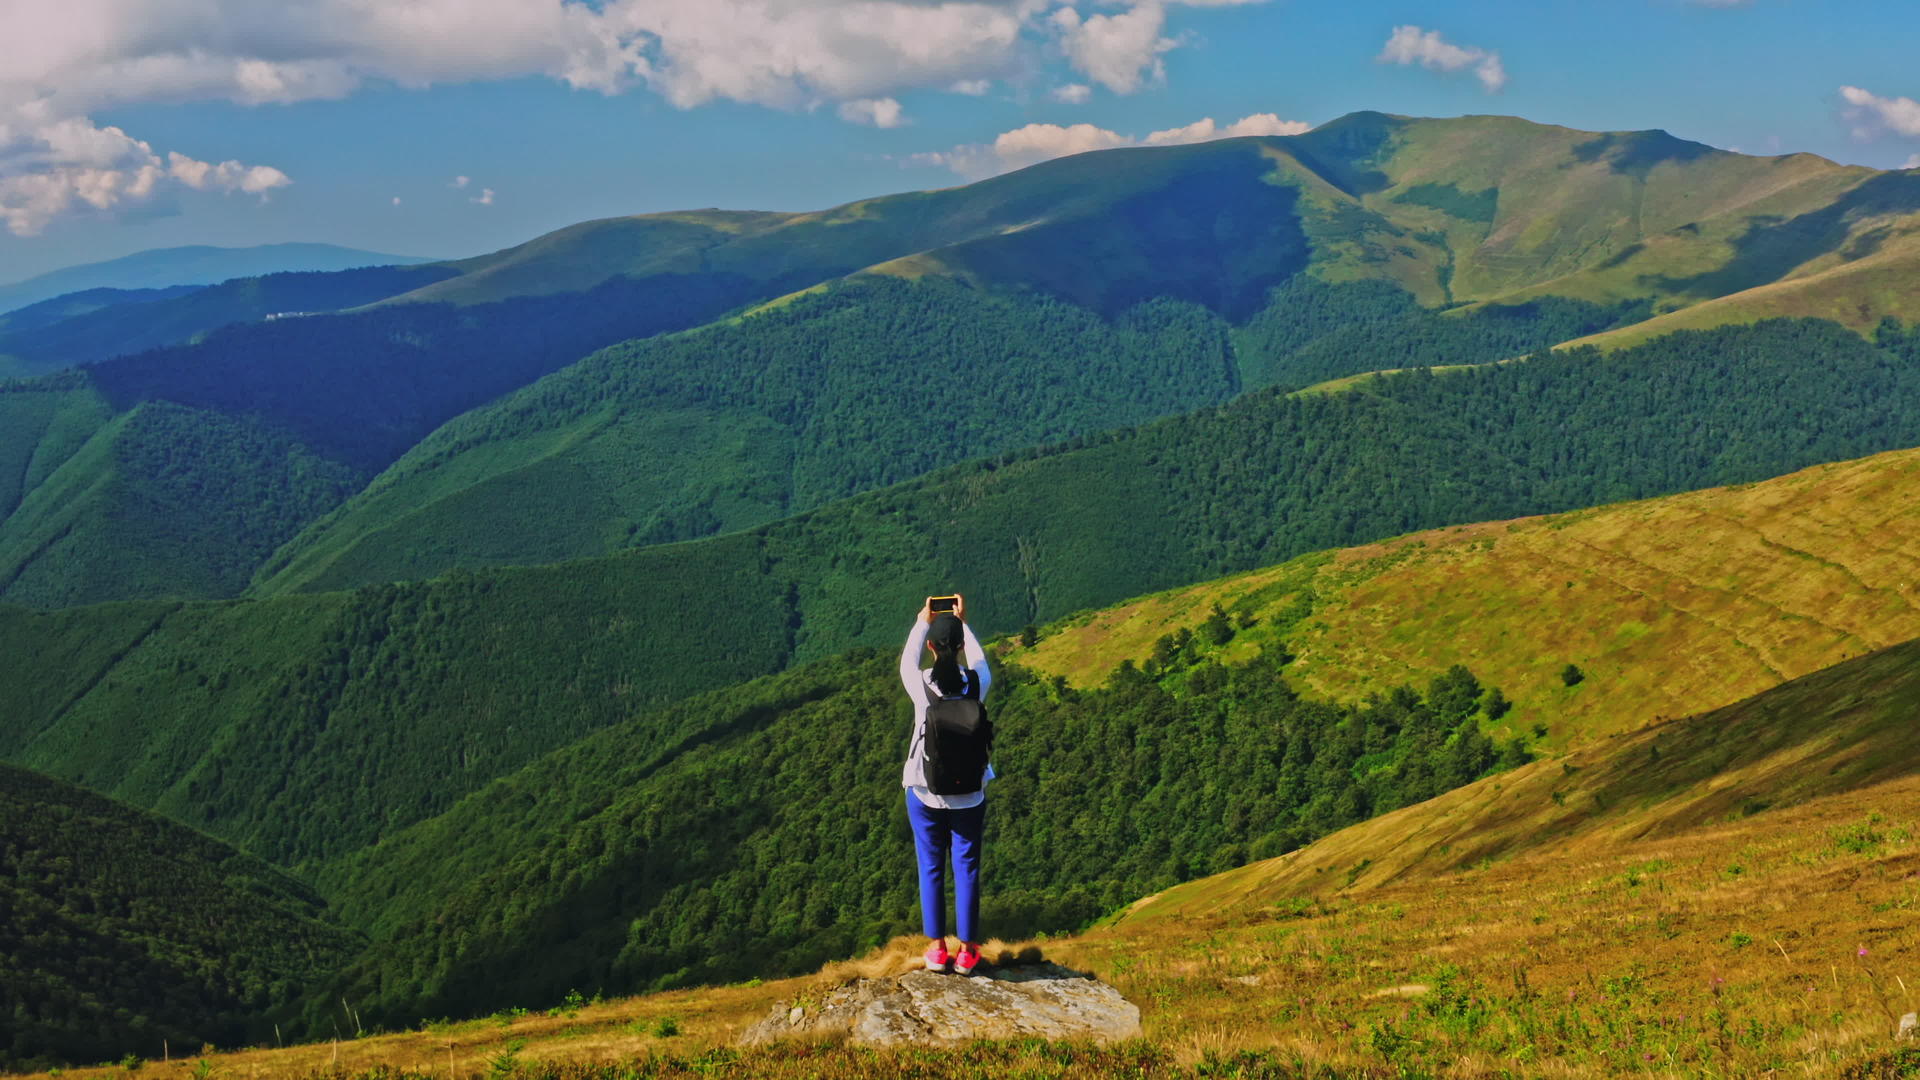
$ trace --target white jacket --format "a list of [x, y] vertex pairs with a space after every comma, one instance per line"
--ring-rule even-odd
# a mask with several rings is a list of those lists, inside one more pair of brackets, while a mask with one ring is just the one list
[[[979, 792], [961, 795], [943, 796], [930, 792], [926, 785], [926, 757], [923, 739], [926, 707], [929, 701], [938, 696], [931, 683], [931, 672], [918, 667], [930, 627], [927, 621], [916, 617], [900, 657], [899, 674], [903, 686], [915, 708], [909, 752], [902, 769], [902, 784], [925, 806], [936, 809], [967, 809], [983, 803], [986, 783], [996, 777], [992, 767], [988, 766]], [[978, 687], [978, 698], [984, 702], [992, 680], [984, 652], [970, 626], [962, 621], [965, 661], [969, 676]]]

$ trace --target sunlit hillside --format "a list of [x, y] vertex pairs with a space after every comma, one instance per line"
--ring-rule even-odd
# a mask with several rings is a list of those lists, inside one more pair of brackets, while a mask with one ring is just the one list
[[[1518, 732], [1542, 723], [1555, 745], [1571, 744], [1735, 701], [1787, 680], [1920, 634], [1920, 451], [1898, 451], [1855, 461], [1814, 467], [1774, 480], [1548, 516], [1433, 530], [1370, 545], [1304, 556], [1280, 566], [1155, 595], [1047, 627], [1036, 646], [1013, 654], [1021, 662], [1081, 685], [1098, 685], [1123, 661], [1147, 662], [1161, 637], [1199, 626], [1216, 604], [1251, 626], [1234, 645], [1245, 654], [1281, 646], [1296, 657], [1287, 676], [1302, 687], [1348, 699], [1395, 681], [1418, 680], [1462, 662], [1516, 702], [1505, 724]], [[1568, 663], [1583, 673], [1573, 686], [1562, 677]]]
[[[822, 975], [597, 1002], [580, 997], [304, 1047], [216, 1054], [194, 1067], [272, 1079], [399, 1069], [458, 1077], [534, 1073], [574, 1080], [711, 1075], [825, 1077], [1026, 1075], [1385, 1076], [1900, 1076], [1920, 1059], [1892, 1037], [1902, 1014], [1920, 1007], [1920, 942], [1907, 915], [1920, 903], [1920, 790], [1911, 717], [1920, 703], [1920, 646], [1905, 645], [1837, 666], [1730, 708], [1618, 737], [1351, 828], [1292, 854], [1171, 889], [1082, 934], [1036, 943], [1049, 958], [1107, 978], [1143, 1008], [1145, 1040], [1111, 1049], [1026, 1043], [890, 1052], [804, 1043], [740, 1051], [732, 1041], [777, 1003], [807, 1002], [862, 966], [831, 965]], [[68, 1072], [104, 1080], [117, 1069]]]

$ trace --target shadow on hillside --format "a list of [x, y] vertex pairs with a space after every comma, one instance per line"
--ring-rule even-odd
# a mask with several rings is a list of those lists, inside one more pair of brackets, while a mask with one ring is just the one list
[[1572, 153], [1577, 160], [1587, 164], [1604, 159], [1613, 172], [1644, 180], [1655, 166], [1665, 163], [1685, 164], [1715, 152], [1711, 146], [1678, 138], [1663, 130], [1650, 130], [1637, 132], [1604, 134], [1574, 147]]
[[1863, 219], [1884, 215], [1920, 212], [1920, 174], [1888, 173], [1866, 181], [1827, 206], [1789, 219], [1769, 214], [1750, 217], [1748, 230], [1732, 242], [1736, 255], [1719, 269], [1690, 276], [1646, 275], [1641, 283], [1663, 290], [1704, 298], [1721, 296], [1776, 281], [1802, 263], [1838, 251], [1846, 261], [1855, 261], [1875, 253], [1891, 232], [1890, 227], [1877, 228], [1850, 239], [1853, 224]]

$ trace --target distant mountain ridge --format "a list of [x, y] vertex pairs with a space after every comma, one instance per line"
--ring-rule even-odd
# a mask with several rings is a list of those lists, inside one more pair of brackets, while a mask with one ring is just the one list
[[155, 249], [113, 259], [63, 268], [0, 285], [0, 314], [64, 294], [100, 288], [139, 289], [214, 283], [236, 278], [291, 271], [336, 271], [370, 266], [419, 264], [438, 261], [428, 257], [388, 254], [319, 243], [291, 242], [232, 248], [200, 245]]
[[[1777, 297], [1826, 296], [1822, 313], [1858, 331], [1885, 317], [1920, 319], [1920, 293], [1883, 284], [1918, 226], [1911, 178], [1808, 157], [1749, 158], [1651, 132], [1589, 133], [1498, 116], [1432, 120], [1356, 112], [1305, 134], [1080, 154], [959, 188], [878, 197], [810, 214], [698, 211], [584, 222], [493, 254], [386, 274], [438, 278], [336, 316], [201, 329], [220, 320], [274, 314], [245, 297], [184, 296], [41, 327], [32, 365], [59, 364], [61, 348], [109, 360], [84, 375], [116, 414], [158, 401], [240, 419], [217, 427], [247, 444], [287, 438], [327, 464], [315, 473], [210, 442], [184, 468], [216, 504], [224, 491], [294, 486], [226, 551], [192, 540], [137, 573], [79, 573], [48, 545], [110, 554], [112, 522], [148, 521], [169, 544], [175, 515], [144, 511], [141, 486], [100, 486], [75, 468], [62, 478], [95, 509], [55, 524], [43, 510], [0, 523], [0, 597], [42, 605], [147, 596], [234, 595], [252, 578], [263, 589], [350, 585], [495, 564], [535, 563], [726, 532], [812, 504], [778, 464], [823, 409], [850, 424], [829, 445], [851, 492], [901, 477], [900, 472], [842, 465], [907, 461], [884, 437], [887, 403], [861, 381], [904, 378], [879, 333], [868, 351], [837, 349], [832, 390], [778, 398], [793, 341], [820, 336], [856, 297], [861, 325], [880, 327], [926, 307], [925, 299], [870, 282], [960, 286], [1004, 304], [1065, 304], [1118, 327], [1153, 305], [1186, 305], [1215, 321], [1238, 392], [1388, 368], [1491, 362], [1592, 335], [1715, 311], [1759, 319]], [[677, 360], [700, 346], [633, 345], [585, 362], [596, 348], [696, 327], [725, 315], [726, 364], [691, 376]], [[1055, 439], [1139, 422], [1136, 408], [1101, 406], [1007, 431], [1006, 439]], [[915, 344], [915, 363], [960, 372], [971, 361], [964, 336]], [[549, 373], [565, 399], [597, 401], [598, 413], [515, 392]], [[1209, 399], [1196, 386], [1166, 400], [1172, 410]], [[54, 461], [23, 441], [0, 455]], [[727, 434], [744, 422], [766, 436], [743, 442]], [[1036, 335], [1023, 330], [1002, 344], [1018, 354]], [[1014, 365], [994, 378], [1050, 378]], [[189, 343], [127, 355], [187, 332]], [[315, 294], [349, 292], [317, 274]], [[796, 336], [788, 317], [819, 321]], [[795, 302], [838, 288], [834, 302]], [[156, 428], [115, 427], [116, 440]], [[502, 512], [523, 524], [494, 529]]]

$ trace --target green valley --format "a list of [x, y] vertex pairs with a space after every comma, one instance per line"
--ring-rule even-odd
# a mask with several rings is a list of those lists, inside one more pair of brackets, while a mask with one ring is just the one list
[[[1920, 427], [1920, 374], [1903, 333], [1876, 347], [1831, 324], [1784, 322], [1672, 338], [1606, 357], [1555, 355], [1441, 377], [1417, 372], [1374, 380], [1360, 393], [1296, 398], [1274, 390], [1126, 433], [957, 467], [740, 533], [534, 568], [499, 569], [416, 584], [218, 604], [116, 605], [57, 614], [6, 610], [0, 629], [27, 676], [0, 690], [17, 722], [0, 755], [165, 812], [290, 865], [342, 855], [449, 807], [465, 794], [550, 750], [659, 704], [860, 646], [889, 646], [900, 613], [946, 582], [966, 588], [985, 632], [1005, 633], [1161, 588], [1424, 527], [1573, 508], [1706, 484], [1757, 480], [1797, 466], [1908, 444]], [[1493, 681], [1532, 698], [1539, 669], [1504, 670]], [[92, 639], [136, 642], [120, 653], [92, 651]], [[1420, 680], [1368, 675], [1370, 686]], [[80, 671], [60, 656], [94, 656]]]

